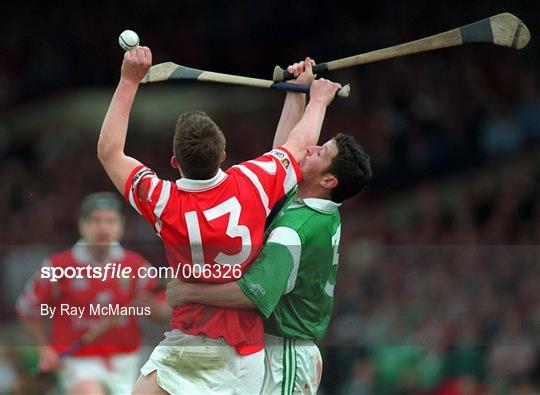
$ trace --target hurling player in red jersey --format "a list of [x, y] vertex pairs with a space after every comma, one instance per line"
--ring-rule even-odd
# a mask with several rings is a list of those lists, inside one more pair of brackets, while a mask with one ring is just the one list
[[[123, 232], [122, 201], [111, 192], [101, 192], [87, 196], [81, 206], [79, 225], [81, 239], [70, 249], [51, 256], [45, 260], [41, 268], [29, 281], [16, 303], [16, 310], [24, 325], [39, 346], [39, 369], [43, 372], [59, 369], [60, 384], [65, 392], [72, 394], [128, 394], [136, 381], [140, 360], [139, 353], [141, 338], [137, 317], [142, 315], [164, 323], [170, 316], [170, 310], [163, 301], [159, 301], [150, 292], [156, 288], [158, 280], [136, 275], [125, 277], [100, 275], [97, 271], [113, 264], [130, 269], [135, 273], [141, 268], [147, 268], [149, 264], [141, 255], [123, 248], [118, 242]], [[95, 331], [97, 327], [106, 329], [92, 342], [60, 360], [59, 354], [81, 339], [86, 334]], [[50, 336], [47, 336], [41, 317], [46, 316], [51, 319]], [[116, 307], [130, 306], [132, 311], [114, 316]], [[94, 271], [81, 270], [80, 277], [74, 270], [88, 268]]]
[[[311, 97], [302, 118], [291, 132], [285, 144], [255, 159], [236, 165], [225, 171], [219, 168], [225, 157], [225, 137], [217, 125], [204, 112], [190, 112], [180, 115], [175, 130], [171, 165], [179, 171], [181, 178], [175, 182], [160, 179], [154, 172], [124, 152], [130, 110], [140, 82], [152, 64], [150, 48], [139, 47], [125, 54], [120, 79], [102, 126], [98, 144], [98, 157], [114, 184], [136, 210], [149, 221], [165, 246], [170, 265], [174, 268], [181, 267], [179, 274], [188, 281], [219, 282], [233, 281], [244, 273], [262, 247], [265, 222], [273, 207], [302, 177], [298, 162], [305, 154], [308, 147], [316, 144], [326, 111], [340, 85], [327, 80], [316, 80], [311, 87]], [[134, 392], [143, 394], [185, 393], [256, 394], [262, 386], [264, 370], [264, 333], [261, 319], [254, 310], [222, 308], [190, 303], [174, 308], [171, 329], [143, 367]]]

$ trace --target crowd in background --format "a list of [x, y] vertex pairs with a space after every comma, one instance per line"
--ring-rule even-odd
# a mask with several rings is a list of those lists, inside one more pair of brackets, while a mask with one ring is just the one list
[[[515, 157], [472, 176], [460, 174], [451, 188], [445, 189], [445, 183], [427, 182], [415, 187], [401, 203], [401, 213], [375, 203], [359, 210], [349, 226], [355, 230], [343, 238], [334, 319], [326, 341], [326, 381], [328, 393], [359, 394], [533, 394], [539, 392], [540, 350], [537, 339], [540, 328], [540, 249], [540, 158], [537, 154], [525, 161]], [[458, 390], [457, 386], [467, 386], [468, 390]]]
[[[322, 138], [341, 131], [355, 135], [371, 156], [375, 176], [368, 190], [343, 207], [344, 226], [334, 316], [323, 349], [325, 364], [321, 394], [424, 394], [442, 395], [531, 394], [540, 392], [540, 270], [539, 263], [540, 223], [540, 76], [534, 55], [480, 46], [423, 54], [332, 74], [339, 82], [352, 82], [353, 94], [347, 103], [334, 105], [329, 111]], [[263, 76], [277, 61], [283, 64], [305, 55], [331, 54], [335, 58], [427, 35], [492, 14], [482, 1], [462, 20], [462, 9], [443, 6], [436, 23], [423, 19], [422, 8], [392, 7], [383, 3], [378, 10], [373, 6], [363, 10], [365, 20], [372, 16], [374, 21], [358, 25], [333, 11], [308, 11], [297, 25], [300, 31], [318, 23], [344, 39], [335, 40], [316, 30], [308, 30], [317, 47], [294, 39], [281, 29], [262, 29], [264, 9], [256, 11], [248, 6], [231, 8], [218, 6], [199, 24], [193, 14], [208, 12], [204, 4], [161, 20], [163, 13], [155, 9], [140, 16], [126, 14], [137, 21], [134, 27], [152, 46], [156, 58], [176, 61], [206, 69]], [[97, 161], [94, 147], [98, 131], [72, 131], [70, 139], [60, 140], [44, 125], [0, 138], [0, 219], [1, 261], [12, 246], [43, 244], [64, 245], [75, 241], [77, 210], [82, 197], [95, 191], [113, 189]], [[102, 47], [100, 36], [93, 42], [87, 37], [93, 26], [87, 16], [96, 12], [90, 8], [68, 15], [50, 16], [47, 30], [36, 14], [32, 32], [15, 27], [23, 20], [17, 15], [3, 26], [0, 102], [9, 111], [59, 91], [111, 84], [118, 74], [118, 48]], [[274, 107], [240, 120], [231, 109], [212, 115], [227, 135], [228, 165], [264, 152], [269, 147], [282, 103], [276, 102]], [[129, 139], [129, 150], [165, 178], [178, 177], [166, 159], [171, 150], [169, 138], [143, 139], [144, 133]], [[147, 226], [129, 211], [125, 241], [132, 244], [158, 243]], [[119, 28], [105, 17], [99, 35], [115, 38]], [[285, 26], [306, 2], [294, 2], [283, 16]], [[45, 33], [43, 46], [29, 38], [42, 28]], [[12, 308], [3, 303], [1, 320], [12, 318]]]

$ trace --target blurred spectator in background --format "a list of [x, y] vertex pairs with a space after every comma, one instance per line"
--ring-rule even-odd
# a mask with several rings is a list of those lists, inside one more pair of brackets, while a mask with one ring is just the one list
[[[38, 346], [39, 354], [38, 371], [47, 372], [59, 369], [60, 385], [63, 390], [71, 394], [129, 394], [138, 374], [141, 334], [137, 322], [139, 316], [165, 321], [170, 317], [170, 310], [163, 300], [159, 301], [150, 292], [156, 288], [158, 280], [147, 277], [139, 277], [138, 268], [150, 266], [143, 257], [120, 246], [118, 242], [123, 232], [123, 203], [114, 193], [102, 192], [87, 196], [81, 204], [79, 225], [81, 240], [69, 250], [54, 255], [46, 259], [41, 269], [31, 278], [16, 305], [17, 311], [29, 333]], [[82, 267], [99, 265], [104, 269], [109, 263], [131, 268], [133, 275], [125, 276], [93, 272], [83, 271], [74, 276], [74, 270]], [[99, 337], [61, 359], [60, 354], [82, 339], [85, 334], [104, 325], [106, 329]], [[92, 312], [91, 308], [117, 306], [139, 306], [135, 313], [99, 316]], [[74, 269], [55, 281], [51, 277], [52, 270], [43, 276], [43, 269]], [[51, 319], [51, 332], [49, 337], [42, 322], [44, 315]], [[70, 311], [74, 308], [82, 310], [76, 313], [60, 310], [63, 305]], [[47, 306], [47, 314], [43, 313], [43, 306]]]

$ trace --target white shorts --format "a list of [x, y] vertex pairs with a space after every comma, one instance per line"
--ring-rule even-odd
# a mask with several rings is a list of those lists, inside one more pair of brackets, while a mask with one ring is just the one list
[[140, 361], [140, 353], [138, 351], [130, 353], [122, 353], [116, 354], [106, 359], [99, 357], [65, 357], [63, 360], [63, 367], [59, 372], [60, 384], [63, 390], [67, 391], [80, 381], [87, 379], [92, 379], [102, 384], [111, 395], [129, 395], [132, 390], [138, 376], [138, 369]]
[[212, 339], [202, 335], [192, 336], [175, 329], [165, 333], [165, 339], [161, 341], [151, 354], [148, 360], [141, 369], [141, 374], [146, 375], [157, 370], [157, 380], [160, 387], [171, 394], [187, 394], [191, 395], [204, 394], [224, 394], [255, 395], [260, 393], [264, 375], [264, 350], [248, 355], [241, 355], [222, 339]]
[[296, 394], [316, 394], [320, 383], [322, 372], [322, 360], [320, 352], [318, 348], [314, 342], [310, 340], [290, 339], [266, 334], [265, 349], [265, 374], [263, 388], [261, 394], [266, 395], [270, 395], [279, 394], [283, 395]]

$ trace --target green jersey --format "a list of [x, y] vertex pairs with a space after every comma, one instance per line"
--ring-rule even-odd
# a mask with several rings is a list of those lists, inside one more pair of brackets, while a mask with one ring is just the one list
[[330, 319], [333, 303], [333, 293], [336, 276], [341, 225], [338, 207], [341, 205], [325, 199], [307, 198], [292, 202], [280, 212], [267, 231], [266, 243], [261, 253], [245, 275], [237, 282], [242, 290], [266, 318], [265, 329], [267, 333], [288, 338], [310, 339], [319, 342], [326, 333]]

